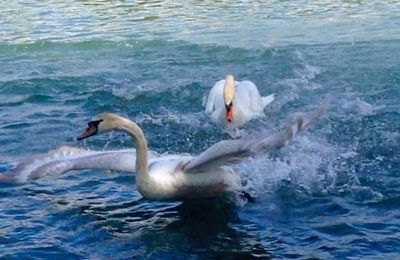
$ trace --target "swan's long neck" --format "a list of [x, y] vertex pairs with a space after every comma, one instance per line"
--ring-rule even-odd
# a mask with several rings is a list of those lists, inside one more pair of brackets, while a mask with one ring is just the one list
[[228, 104], [235, 99], [235, 83], [234, 78], [232, 75], [228, 75], [225, 80], [225, 82], [223, 92], [224, 100], [226, 104]]
[[135, 144], [136, 148], [136, 169], [137, 175], [142, 181], [148, 177], [148, 151], [147, 142], [142, 130], [138, 125], [133, 122], [123, 118], [121, 118], [121, 123], [118, 128], [126, 132], [131, 135], [132, 139]]

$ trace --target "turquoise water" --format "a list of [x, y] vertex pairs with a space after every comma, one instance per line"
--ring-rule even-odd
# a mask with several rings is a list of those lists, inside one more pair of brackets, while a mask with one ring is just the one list
[[146, 135], [151, 149], [161, 153], [198, 153], [227, 136], [203, 114], [202, 101], [214, 83], [228, 73], [255, 82], [262, 94], [277, 93], [277, 99], [266, 111], [266, 117], [247, 126], [245, 131], [256, 132], [261, 128], [273, 131], [281, 129], [286, 119], [298, 111], [307, 111], [324, 105], [329, 107], [323, 118], [314, 126], [282, 150], [251, 159], [234, 168], [257, 201], [243, 205], [222, 200], [158, 202], [143, 199], [137, 191], [132, 174], [94, 170], [69, 172], [61, 176], [51, 176], [22, 185], [0, 184], [0, 258], [8, 259], [65, 257], [70, 259], [125, 258], [176, 259], [256, 258], [385, 259], [399, 257], [400, 238], [400, 129], [400, 1], [342, 1], [333, 3], [329, 1], [261, 2], [190, 1], [183, 3], [160, 1], [129, 3], [121, 1], [77, 1], [69, 4], [56, 1], [21, 1], [9, 3], [0, 10], [0, 171], [6, 172], [13, 161], [65, 145], [101, 150], [131, 147], [130, 140], [120, 133], [100, 136], [82, 143], [75, 140], [88, 121], [99, 112], [110, 111], [127, 116], [139, 123]]

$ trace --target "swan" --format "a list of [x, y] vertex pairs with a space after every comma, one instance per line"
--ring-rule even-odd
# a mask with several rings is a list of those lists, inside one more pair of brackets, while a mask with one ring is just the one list
[[233, 75], [227, 75], [225, 79], [216, 82], [210, 92], [205, 105], [205, 111], [215, 123], [223, 125], [225, 129], [230, 130], [239, 128], [246, 124], [249, 121], [254, 118], [262, 116], [264, 108], [272, 102], [275, 98], [275, 93], [262, 98], [255, 84], [250, 81], [235, 81]]
[[113, 114], [99, 114], [95, 120], [90, 122], [87, 130], [77, 138], [81, 140], [98, 133], [116, 130], [121, 130], [129, 133], [137, 144], [136, 149], [140, 154], [136, 157], [136, 150], [130, 149], [103, 151], [92, 151], [74, 147], [64, 146], [44, 154], [39, 154], [28, 157], [14, 164], [13, 168], [9, 172], [0, 175], [0, 183], [20, 184], [50, 175], [60, 174], [72, 170], [95, 169], [111, 170], [138, 173], [137, 182], [139, 192], [146, 198], [164, 199], [171, 198], [211, 197], [233, 192], [239, 192], [247, 198], [239, 178], [229, 166], [239, 163], [247, 158], [267, 151], [272, 148], [280, 148], [287, 144], [293, 136], [307, 127], [322, 114], [322, 110], [296, 116], [295, 124], [286, 124], [284, 131], [270, 136], [249, 136], [239, 139], [221, 141], [210, 147], [198, 156], [180, 155], [161, 155], [147, 149], [147, 144], [142, 131], [136, 124], [126, 119]]
[[180, 155], [172, 155], [160, 157], [155, 160], [149, 161], [147, 141], [141, 128], [135, 123], [126, 118], [110, 113], [101, 113], [88, 123], [88, 127], [77, 139], [82, 140], [100, 133], [112, 131], [123, 131], [130, 135], [136, 147], [136, 156], [135, 165], [137, 189], [144, 198], [157, 200], [166, 199], [177, 199], [214, 197], [226, 194], [244, 193], [240, 179], [229, 166], [240, 162], [251, 156], [255, 155], [273, 148], [282, 148], [297, 133], [303, 130], [320, 115], [322, 111], [317, 111], [305, 116], [297, 116], [295, 123], [286, 126], [285, 130], [276, 134], [262, 138], [254, 136], [248, 136], [244, 138], [232, 140], [223, 140], [211, 146], [198, 156]]

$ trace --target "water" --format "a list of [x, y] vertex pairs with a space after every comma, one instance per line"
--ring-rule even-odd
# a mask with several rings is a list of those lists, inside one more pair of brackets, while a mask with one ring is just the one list
[[276, 102], [266, 110], [266, 117], [247, 126], [249, 133], [266, 127], [269, 131], [278, 130], [293, 113], [330, 105], [321, 121], [283, 150], [252, 159], [234, 168], [246, 183], [246, 190], [256, 197], [256, 202], [244, 204], [222, 200], [179, 202], [155, 202], [142, 199], [131, 174], [93, 170], [71, 172], [21, 185], [0, 184], [0, 258], [27, 258], [38, 259], [60, 257], [84, 259], [111, 258], [121, 259], [142, 257], [153, 258], [296, 258], [342, 259], [347, 258], [394, 259], [399, 257], [400, 239], [399, 113], [400, 83], [400, 1], [339, 1], [254, 2], [192, 1], [181, 3], [162, 1], [128, 3], [120, 1], [77, 1], [71, 4], [54, 1], [15, 1], [1, 7], [0, 13], [0, 171], [6, 172], [14, 161], [29, 155], [68, 145], [100, 150], [131, 147], [130, 141], [122, 134], [109, 134], [79, 144], [74, 138], [95, 114], [106, 111], [116, 112], [136, 120], [145, 131], [151, 149], [163, 153], [198, 153], [226, 136], [204, 116], [201, 102], [215, 81], [232, 72], [239, 79], [249, 79], [256, 83], [262, 94], [277, 93]]

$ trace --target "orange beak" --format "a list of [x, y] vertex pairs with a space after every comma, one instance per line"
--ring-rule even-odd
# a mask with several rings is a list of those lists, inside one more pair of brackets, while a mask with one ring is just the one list
[[233, 120], [233, 110], [231, 106], [229, 107], [228, 108], [226, 114], [226, 119], [228, 122], [232, 122]]

